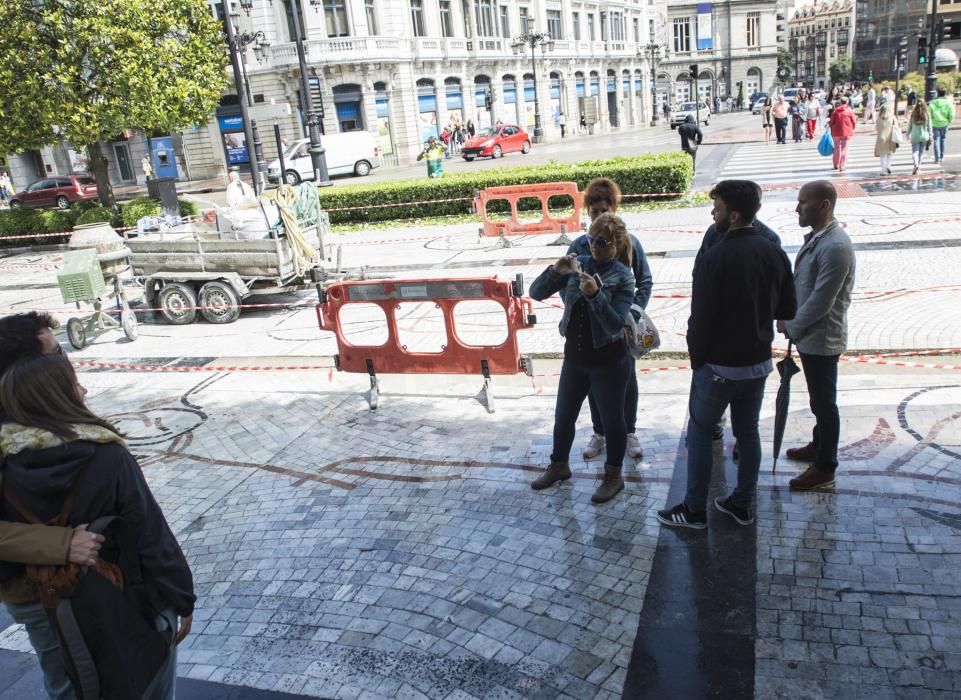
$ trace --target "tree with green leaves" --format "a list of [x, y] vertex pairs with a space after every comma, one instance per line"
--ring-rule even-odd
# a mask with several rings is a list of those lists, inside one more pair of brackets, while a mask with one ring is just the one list
[[782, 84], [790, 84], [793, 71], [792, 67], [794, 59], [793, 55], [787, 48], [778, 47], [777, 70], [778, 82]]
[[832, 86], [840, 86], [850, 81], [851, 77], [852, 65], [851, 58], [847, 55], [841, 55], [829, 66], [829, 75]]
[[114, 200], [100, 141], [112, 140], [130, 128], [167, 133], [207, 121], [226, 87], [226, 55], [221, 27], [204, 0], [10, 0], [0, 5], [0, 135], [0, 152], [18, 152], [64, 141], [87, 150], [101, 203], [112, 207]]

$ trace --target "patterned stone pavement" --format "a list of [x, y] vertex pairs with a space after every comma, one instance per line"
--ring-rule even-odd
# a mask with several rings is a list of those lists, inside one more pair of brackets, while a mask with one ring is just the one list
[[[533, 493], [527, 483], [548, 458], [559, 362], [544, 357], [560, 349], [554, 308], [543, 306], [537, 330], [525, 333], [524, 351], [537, 353], [534, 377], [495, 377], [496, 412], [490, 415], [477, 397], [479, 377], [381, 377], [381, 408], [367, 409], [367, 377], [336, 373], [330, 360], [334, 344], [317, 330], [312, 308], [250, 310], [232, 327], [145, 325], [143, 337], [131, 345], [108, 335], [74, 357], [189, 366], [308, 364], [324, 368], [298, 372], [251, 371], [163, 374], [81, 368], [93, 407], [121, 425], [192, 564], [200, 598], [193, 632], [180, 649], [180, 679], [210, 682], [196, 697], [226, 688], [271, 690], [327, 698], [699, 697], [816, 698], [961, 698], [961, 381], [956, 370], [843, 363], [841, 380], [842, 468], [836, 489], [805, 495], [786, 491], [795, 466], [784, 460], [770, 473], [774, 383], [770, 381], [760, 424], [766, 451], [761, 473], [756, 527], [740, 528], [719, 514], [704, 533], [661, 531], [652, 515], [682, 487], [688, 375], [684, 362], [661, 357], [639, 364], [641, 461], [628, 467], [627, 492], [600, 508], [588, 502], [602, 464], [574, 457], [575, 479], [547, 492]], [[869, 200], [845, 201], [854, 235], [859, 249], [859, 297], [852, 310], [853, 341], [861, 350], [946, 348], [958, 346], [955, 201], [942, 194], [905, 197], [886, 211]], [[652, 255], [656, 298], [651, 307], [670, 349], [681, 349], [691, 258], [707, 213], [704, 209], [630, 215]], [[1, 259], [0, 304], [24, 309], [50, 298], [49, 271], [16, 266], [56, 265], [55, 253]], [[456, 274], [475, 274], [485, 258], [503, 275], [534, 274], [558, 251], [522, 242], [522, 250], [455, 252], [465, 264]], [[9, 627], [0, 637], [1, 697], [23, 699], [8, 654], [28, 648], [21, 630]], [[802, 379], [796, 377], [785, 445], [805, 442], [811, 423]], [[778, 226], [789, 249], [800, 241], [787, 204], [775, 203], [764, 216]], [[437, 344], [428, 309], [414, 309], [403, 327]], [[733, 480], [729, 437], [716, 456], [715, 493]], [[480, 339], [497, 332], [485, 309], [474, 309], [464, 320]], [[369, 258], [395, 257], [425, 242], [365, 246]], [[424, 259], [418, 274], [445, 275], [437, 260]], [[360, 315], [355, 332], [371, 335], [370, 319]], [[590, 433], [582, 420], [575, 451]], [[908, 358], [928, 365], [958, 359]]]

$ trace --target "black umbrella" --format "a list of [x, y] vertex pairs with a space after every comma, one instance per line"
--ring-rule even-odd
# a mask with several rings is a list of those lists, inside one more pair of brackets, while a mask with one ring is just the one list
[[776, 407], [774, 428], [773, 449], [774, 461], [773, 459], [772, 473], [774, 473], [781, 448], [786, 425], [787, 416], [789, 411], [791, 378], [800, 371], [792, 356], [792, 344], [789, 342], [786, 356], [776, 364], [777, 370], [781, 378], [776, 398]]

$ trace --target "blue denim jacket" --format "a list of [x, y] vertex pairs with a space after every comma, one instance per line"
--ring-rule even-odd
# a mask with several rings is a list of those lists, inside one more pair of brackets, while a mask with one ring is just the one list
[[[602, 347], [624, 337], [624, 330], [635, 292], [635, 282], [632, 270], [616, 259], [603, 263], [596, 263], [590, 255], [577, 257], [585, 273], [589, 274], [598, 273], [604, 285], [594, 298], [585, 298], [588, 307], [594, 347]], [[582, 296], [580, 288], [580, 276], [576, 273], [563, 274], [556, 273], [552, 264], [531, 283], [528, 293], [531, 298], [542, 301], [558, 291], [564, 303], [564, 311], [559, 326], [560, 335], [565, 336], [573, 307]]]
[[[636, 288], [633, 302], [643, 309], [647, 308], [652, 293], [653, 279], [642, 245], [636, 236], [629, 235], [632, 245], [632, 265]], [[567, 253], [579, 256], [590, 255], [591, 253], [587, 235], [581, 235], [571, 243]], [[564, 290], [560, 293], [563, 297]]]

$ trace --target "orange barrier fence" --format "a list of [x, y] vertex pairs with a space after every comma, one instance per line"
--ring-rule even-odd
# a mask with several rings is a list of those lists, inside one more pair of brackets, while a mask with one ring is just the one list
[[[484, 219], [480, 232], [481, 236], [500, 237], [504, 247], [512, 246], [504, 237], [512, 235], [524, 235], [549, 233], [562, 234], [581, 230], [581, 212], [583, 205], [583, 197], [575, 182], [557, 182], [524, 185], [491, 187], [478, 192], [473, 201], [473, 211]], [[521, 222], [518, 217], [518, 201], [522, 199], [536, 199], [540, 201], [541, 217], [539, 221]], [[549, 212], [549, 200], [553, 197], [567, 197], [573, 202], [573, 212], [570, 216], [556, 217]], [[488, 202], [505, 199], [510, 205], [511, 212], [509, 220], [491, 220], [488, 211]], [[556, 243], [566, 242], [559, 239]]]
[[[320, 329], [335, 332], [338, 349], [334, 365], [341, 371], [369, 374], [371, 380], [370, 407], [376, 409], [379, 397], [378, 372], [391, 374], [481, 374], [484, 378], [484, 393], [488, 411], [493, 412], [493, 396], [491, 390], [491, 375], [533, 374], [531, 358], [521, 358], [516, 332], [533, 326], [536, 322], [531, 299], [523, 297], [523, 278], [519, 274], [514, 282], [500, 280], [495, 277], [473, 278], [412, 279], [338, 282], [328, 286], [316, 311]], [[442, 312], [447, 341], [438, 352], [411, 352], [401, 341], [397, 324], [398, 312], [404, 303], [432, 302]], [[469, 345], [458, 334], [454, 316], [456, 305], [467, 300], [495, 302], [505, 310], [507, 337], [498, 345]], [[346, 306], [359, 303], [372, 304], [380, 308], [386, 321], [387, 340], [380, 345], [355, 345], [345, 337], [341, 314]]]

